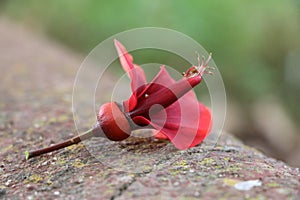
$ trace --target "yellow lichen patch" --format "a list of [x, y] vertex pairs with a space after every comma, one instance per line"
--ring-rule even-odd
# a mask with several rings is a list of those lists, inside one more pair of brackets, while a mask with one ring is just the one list
[[25, 183], [31, 183], [29, 182], [33, 183], [37, 183], [43, 180], [41, 176], [38, 174], [33, 174], [29, 176], [25, 181]]
[[188, 165], [186, 161], [187, 160], [183, 160], [176, 162], [176, 165], [183, 166], [187, 166]]
[[205, 158], [198, 163], [201, 165], [209, 165], [216, 162], [215, 161], [213, 158]]
[[72, 164], [73, 167], [77, 168], [81, 168], [87, 165], [80, 160], [81, 159], [76, 159]]
[[238, 166], [229, 166], [225, 168], [225, 171], [228, 172], [237, 172], [241, 170], [242, 168]]
[[150, 166], [144, 166], [143, 169], [143, 171], [147, 172], [152, 170], [152, 167]]
[[33, 127], [29, 127], [27, 130], [27, 134], [31, 134], [34, 130], [34, 128]]
[[221, 150], [225, 147], [219, 145], [214, 148], [216, 150]]
[[66, 115], [62, 115], [58, 117], [53, 117], [48, 120], [48, 123], [52, 124], [50, 123], [64, 122], [68, 121], [70, 118], [70, 117]]
[[230, 160], [230, 157], [223, 157], [223, 160], [228, 161]]
[[53, 185], [53, 182], [51, 180], [47, 180], [47, 182], [46, 182], [49, 186]]
[[0, 189], [6, 189], [6, 187], [2, 185], [1, 184]]
[[171, 171], [170, 169], [170, 174], [173, 176], [175, 176], [179, 174], [181, 172], [178, 170], [172, 169]]
[[224, 178], [223, 180], [223, 184], [227, 186], [232, 186], [232, 187], [239, 182], [241, 181], [234, 179]]
[[66, 147], [67, 150], [72, 151], [73, 151], [84, 148], [84, 144], [80, 143], [78, 144], [77, 144]]
[[113, 195], [115, 192], [115, 191], [111, 189], [107, 189], [104, 191], [104, 195], [105, 194], [109, 196]]
[[55, 162], [60, 165], [65, 165], [66, 164], [66, 160], [61, 158], [60, 158]]
[[39, 120], [35, 120], [33, 123], [33, 126], [36, 128], [43, 127], [45, 125], [45, 121], [43, 120], [37, 119]]
[[71, 118], [67, 115], [62, 115], [58, 117], [57, 116], [57, 121], [60, 122], [64, 122], [69, 120]]

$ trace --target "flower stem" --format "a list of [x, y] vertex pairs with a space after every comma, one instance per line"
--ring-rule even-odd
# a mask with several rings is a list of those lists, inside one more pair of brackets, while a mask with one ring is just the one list
[[95, 133], [95, 129], [93, 128], [79, 135], [62, 142], [48, 147], [28, 152], [25, 152], [26, 160], [37, 156], [51, 152], [57, 150], [76, 144], [82, 141], [93, 137]]

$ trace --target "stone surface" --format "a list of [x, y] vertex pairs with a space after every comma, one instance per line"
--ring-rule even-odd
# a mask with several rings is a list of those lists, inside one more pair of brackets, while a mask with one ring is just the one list
[[[82, 61], [82, 57], [38, 35], [32, 33], [4, 19], [0, 19], [0, 60], [1, 78], [0, 92], [1, 96], [0, 107], [0, 199], [175, 199], [300, 199], [300, 174], [299, 169], [291, 168], [284, 163], [265, 156], [256, 150], [246, 146], [228, 134], [224, 133], [215, 147], [211, 149], [204, 143], [200, 146], [184, 151], [177, 151], [167, 143], [147, 138], [143, 139], [132, 138], [117, 144], [101, 139], [96, 139], [55, 152], [25, 161], [24, 156], [24, 151], [46, 146], [73, 136], [75, 131], [71, 106], [72, 88], [77, 69]], [[244, 181], [257, 184], [248, 190], [241, 189], [241, 185], [249, 183]]]

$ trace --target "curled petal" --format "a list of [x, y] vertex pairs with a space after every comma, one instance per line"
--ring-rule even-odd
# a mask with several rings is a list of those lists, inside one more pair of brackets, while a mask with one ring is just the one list
[[[197, 145], [203, 141], [208, 134], [211, 128], [211, 114], [208, 108], [203, 105], [204, 104], [198, 103], [193, 105], [198, 105], [198, 107], [185, 110], [185, 106], [180, 108], [177, 107], [181, 105], [176, 104], [171, 106], [166, 109], [167, 115], [167, 119], [163, 125], [161, 123], [159, 120], [162, 117], [156, 116], [155, 118], [151, 118], [151, 125], [159, 131], [159, 133], [155, 134], [155, 137], [159, 139], [164, 139], [168, 138], [172, 142], [176, 148], [181, 149], [181, 150], [193, 147]], [[179, 108], [181, 110], [181, 115], [174, 115], [173, 113], [178, 111]], [[183, 116], [188, 114], [190, 116]]]
[[137, 102], [137, 91], [143, 89], [147, 83], [146, 78], [146, 77], [143, 70], [137, 65], [133, 63], [133, 57], [128, 53], [126, 49], [119, 41], [115, 39], [114, 42], [119, 56], [120, 62], [125, 72], [127, 73], [131, 80], [131, 87], [133, 95], [131, 96], [129, 100], [127, 100], [124, 104], [125, 111], [129, 111], [133, 109], [135, 106]]
[[166, 69], [164, 65], [162, 65], [159, 72], [149, 84], [140, 92], [138, 97], [140, 97], [143, 95], [147, 94], [149, 95], [162, 88], [159, 87], [162, 86], [168, 87], [175, 83], [175, 81], [169, 74]]
[[[171, 85], [175, 82], [170, 76], [164, 66], [161, 66], [161, 68], [159, 72], [153, 80], [148, 84], [143, 87], [140, 87], [135, 93], [133, 92], [130, 98], [124, 103], [131, 104], [129, 107], [130, 109], [127, 111], [132, 111], [137, 106], [138, 102], [137, 101], [138, 99], [141, 105], [144, 100], [145, 100], [145, 97], [152, 96], [153, 94], [163, 88], [162, 87], [162, 86], [167, 87]], [[124, 107], [126, 107], [125, 104]]]
[[[135, 120], [142, 124], [150, 124], [155, 130], [154, 137], [158, 139], [167, 139], [171, 141], [176, 148], [182, 150], [193, 147], [199, 144], [203, 141], [210, 131], [212, 122], [211, 119], [211, 114], [208, 108], [202, 104], [198, 103], [198, 109], [192, 109], [199, 111], [199, 118], [193, 121], [183, 120], [180, 115], [174, 115], [173, 114], [173, 109], [176, 109], [177, 105], [172, 105], [171, 107], [164, 110], [165, 114], [160, 114], [151, 117], [151, 120], [141, 116], [136, 117]], [[197, 113], [191, 113], [192, 115]], [[171, 118], [169, 117], [173, 115]]]
[[[157, 135], [154, 136], [158, 138], [163, 138], [163, 134], [179, 149], [184, 149], [192, 147], [202, 142], [209, 132], [211, 127], [211, 114], [208, 108], [202, 104], [198, 102], [195, 95], [193, 91], [190, 91], [176, 102], [165, 110], [166, 114], [166, 118], [164, 113], [159, 113], [151, 118], [151, 125], [156, 129], [161, 132]], [[167, 120], [164, 122], [164, 118]]]

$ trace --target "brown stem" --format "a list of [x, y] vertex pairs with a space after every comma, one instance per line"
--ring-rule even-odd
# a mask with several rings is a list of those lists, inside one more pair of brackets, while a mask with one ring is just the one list
[[36, 150], [25, 153], [26, 155], [26, 159], [27, 159], [41, 155], [47, 153], [64, 148], [70, 146], [74, 144], [76, 144], [82, 141], [90, 138], [94, 136], [95, 132], [95, 130], [94, 128], [87, 131], [80, 135], [74, 137], [63, 142], [56, 144], [53, 145], [48, 147]]

